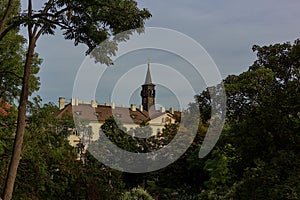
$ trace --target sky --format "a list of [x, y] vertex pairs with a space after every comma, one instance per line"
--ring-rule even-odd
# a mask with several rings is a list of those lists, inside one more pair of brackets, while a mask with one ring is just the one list
[[[300, 0], [254, 0], [250, 1], [240, 0], [228, 0], [224, 1], [216, 0], [138, 0], [138, 7], [149, 9], [153, 17], [146, 21], [146, 27], [158, 27], [171, 29], [186, 35], [194, 40], [203, 47], [219, 69], [222, 79], [231, 74], [239, 74], [248, 69], [255, 59], [255, 54], [251, 49], [254, 44], [265, 45], [289, 41], [291, 42], [300, 37], [300, 28], [299, 24], [300, 16]], [[140, 51], [128, 53], [117, 59], [114, 67], [107, 70], [103, 79], [98, 85], [95, 97], [100, 103], [116, 100], [117, 104], [123, 104], [127, 106], [131, 103], [140, 104], [139, 92], [145, 78], [148, 57], [150, 57], [153, 82], [159, 75], [159, 70], [162, 65], [177, 66], [179, 73], [183, 73], [187, 81], [191, 81], [193, 86], [197, 85], [198, 82], [193, 81], [193, 69], [188, 67], [189, 63], [183, 58], [179, 58], [171, 53], [155, 50], [144, 49]], [[82, 45], [75, 47], [72, 41], [65, 41], [58, 30], [55, 36], [42, 36], [37, 43], [36, 50], [44, 60], [39, 73], [41, 80], [41, 89], [34, 95], [40, 95], [45, 103], [50, 101], [56, 103], [59, 97], [65, 97], [68, 101], [72, 96], [73, 86], [78, 71], [86, 59], [85, 53], [86, 47]], [[140, 84], [129, 91], [129, 103], [118, 99], [118, 94], [112, 100], [112, 89], [116, 82], [134, 69], [139, 73]], [[157, 103], [166, 107], [173, 106], [180, 109], [178, 98], [183, 100], [187, 95], [185, 91], [185, 86], [175, 92], [163, 85], [157, 83]], [[199, 93], [206, 87], [204, 81], [199, 79], [199, 88], [193, 87], [195, 93]], [[194, 98], [190, 96], [184, 100], [184, 104]], [[41, 5], [39, 1], [34, 3], [37, 8]], [[22, 6], [26, 7], [26, 1], [22, 0]], [[136, 77], [135, 74], [127, 77]], [[165, 77], [169, 79], [174, 79], [169, 76]]]

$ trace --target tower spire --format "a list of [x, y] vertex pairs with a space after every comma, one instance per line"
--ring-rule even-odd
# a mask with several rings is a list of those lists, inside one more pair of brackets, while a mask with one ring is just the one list
[[148, 65], [147, 72], [145, 80], [145, 84], [144, 82], [145, 86], [147, 84], [152, 84], [152, 80], [150, 70], [150, 58], [148, 58]]
[[150, 60], [148, 57], [148, 65], [146, 77], [145, 82], [142, 86], [141, 96], [142, 98], [142, 103], [143, 109], [147, 111], [154, 110], [155, 110], [155, 86], [152, 82], [150, 70]]

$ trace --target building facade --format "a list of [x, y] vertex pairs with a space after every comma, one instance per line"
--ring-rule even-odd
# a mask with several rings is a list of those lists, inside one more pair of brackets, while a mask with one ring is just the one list
[[[72, 114], [74, 119], [84, 121], [89, 128], [91, 133], [86, 139], [84, 134], [79, 132], [76, 133], [80, 139], [85, 141], [86, 145], [93, 141], [96, 141], [99, 137], [99, 132], [104, 122], [111, 117], [114, 117], [114, 119], [122, 124], [122, 126], [126, 128], [126, 131], [129, 131], [138, 127], [142, 124], [148, 124], [152, 129], [152, 134], [153, 136], [162, 131], [165, 125], [171, 123], [176, 123], [174, 110], [172, 107], [168, 110], [162, 107], [158, 110], [156, 110], [155, 105], [155, 86], [152, 82], [151, 74], [150, 69], [150, 61], [148, 61], [147, 71], [144, 84], [141, 87], [141, 97], [142, 103], [137, 107], [134, 103], [129, 107], [116, 106], [115, 103], [109, 103], [99, 104], [96, 100], [88, 101], [89, 102], [83, 101], [73, 98], [70, 103], [66, 104], [66, 99], [62, 97], [59, 98], [59, 112], [58, 117], [61, 117], [65, 114]], [[70, 141], [70, 145], [72, 143], [74, 146], [74, 141]], [[75, 138], [79, 138], [72, 136], [69, 138]]]

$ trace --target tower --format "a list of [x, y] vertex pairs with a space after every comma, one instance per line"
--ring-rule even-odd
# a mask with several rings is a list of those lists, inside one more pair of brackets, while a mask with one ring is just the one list
[[148, 111], [151, 109], [155, 110], [155, 86], [152, 82], [150, 70], [150, 59], [148, 59], [148, 64], [147, 73], [146, 75], [145, 82], [142, 86], [141, 96], [142, 98], [142, 105], [144, 110]]

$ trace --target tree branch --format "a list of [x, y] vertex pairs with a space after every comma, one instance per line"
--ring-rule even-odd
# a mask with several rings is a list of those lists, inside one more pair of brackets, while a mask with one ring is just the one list
[[[42, 16], [46, 15], [51, 6], [51, 5], [53, 2], [53, 0], [51, 0], [47, 2], [45, 8], [44, 9], [40, 15], [41, 16]], [[38, 30], [38, 23], [36, 23], [34, 29], [33, 33], [35, 36]], [[37, 18], [40, 18], [38, 15]]]
[[[28, 17], [30, 18], [32, 14], [32, 0], [28, 0]], [[33, 33], [32, 30], [32, 24], [29, 22], [28, 26], [28, 30], [29, 38], [32, 38]]]
[[23, 78], [23, 77], [12, 71], [4, 70], [6, 71], [0, 71], [0, 74], [11, 74], [22, 80]]
[[4, 28], [10, 14], [15, 0], [9, 0], [7, 6], [7, 7], [3, 16], [1, 20], [0, 21], [0, 33], [1, 35], [4, 30]]
[[6, 28], [0, 33], [0, 41], [5, 37], [7, 33], [11, 31], [13, 29], [17, 27], [24, 22], [19, 21], [18, 23], [14, 23], [10, 25]]

